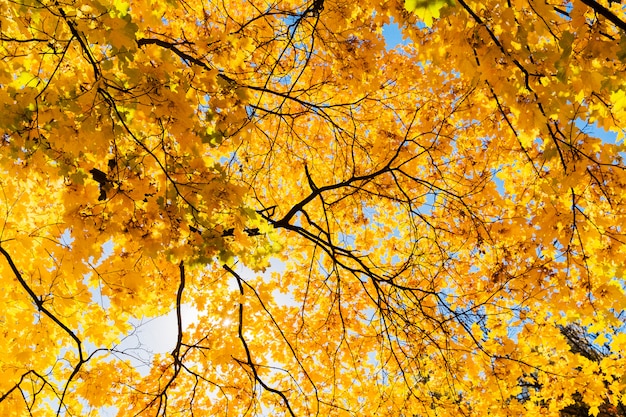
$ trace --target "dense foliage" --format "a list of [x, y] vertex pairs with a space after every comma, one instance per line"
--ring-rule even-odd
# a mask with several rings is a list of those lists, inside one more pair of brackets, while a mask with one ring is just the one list
[[[0, 415], [44, 415], [347, 416], [626, 415], [621, 402], [626, 389], [624, 259], [626, 255], [626, 175], [622, 142], [626, 120], [626, 9], [617, 2], [588, 0], [385, 1], [303, 0], [84, 0], [0, 0], [0, 288]], [[128, 346], [140, 321], [173, 311], [177, 320], [172, 352], [145, 356], [146, 345]], [[391, 49], [384, 34], [391, 24], [399, 26], [405, 41]], [[198, 319], [184, 324], [183, 309], [193, 309]]]

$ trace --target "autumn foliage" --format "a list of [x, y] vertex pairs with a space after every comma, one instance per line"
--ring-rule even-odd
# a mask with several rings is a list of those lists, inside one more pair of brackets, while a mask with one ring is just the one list
[[[82, 1], [0, 0], [0, 416], [172, 415], [193, 416], [625, 416], [626, 357], [624, 261], [626, 254], [626, 170], [623, 141], [626, 121], [626, 9], [616, 1], [594, 0], [379, 1], [311, 0], [88, 0]], [[147, 354], [151, 346], [129, 344], [142, 321], [172, 312], [176, 318], [175, 338], [166, 354]], [[398, 25], [405, 41], [390, 46], [388, 24]], [[183, 309], [195, 311], [196, 321], [184, 323]]]

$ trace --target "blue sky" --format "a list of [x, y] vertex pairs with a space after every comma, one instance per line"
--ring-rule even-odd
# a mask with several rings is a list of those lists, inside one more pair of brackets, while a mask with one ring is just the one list
[[391, 22], [383, 27], [383, 34], [387, 43], [387, 49], [392, 49], [398, 45], [407, 43], [407, 41], [402, 39], [402, 35], [399, 26], [392, 19]]

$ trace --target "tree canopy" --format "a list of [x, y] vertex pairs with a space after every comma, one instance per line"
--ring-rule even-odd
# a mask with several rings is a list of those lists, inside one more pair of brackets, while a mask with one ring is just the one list
[[[626, 8], [615, 0], [431, 0], [360, 0], [84, 0], [0, 0], [0, 305], [0, 414], [4, 416], [44, 415], [325, 416], [625, 416], [626, 360], [624, 260], [626, 256], [626, 177], [623, 142], [626, 117]], [[139, 321], [173, 311], [177, 320], [172, 352], [152, 355], [139, 367], [143, 345], [129, 346]], [[398, 25], [405, 41], [391, 49], [384, 35], [388, 25]], [[191, 324], [182, 323], [182, 308], [192, 308], [199, 318]]]

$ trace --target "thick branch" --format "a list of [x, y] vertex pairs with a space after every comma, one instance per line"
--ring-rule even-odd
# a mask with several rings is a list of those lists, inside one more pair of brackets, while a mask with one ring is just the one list
[[604, 17], [615, 25], [622, 30], [626, 32], [626, 23], [620, 19], [612, 12], [607, 8], [594, 0], [581, 0], [581, 2], [590, 7], [597, 13]]
[[182, 344], [183, 333], [182, 320], [182, 295], [184, 290], [185, 284], [185, 273], [184, 264], [182, 260], [179, 265], [180, 275], [180, 282], [179, 287], [177, 292], [176, 305], [176, 310], [178, 333], [177, 342], [172, 354], [174, 358], [176, 371], [177, 371], [173, 377], [173, 379], [180, 368], [180, 363], [181, 363], [179, 355]]

